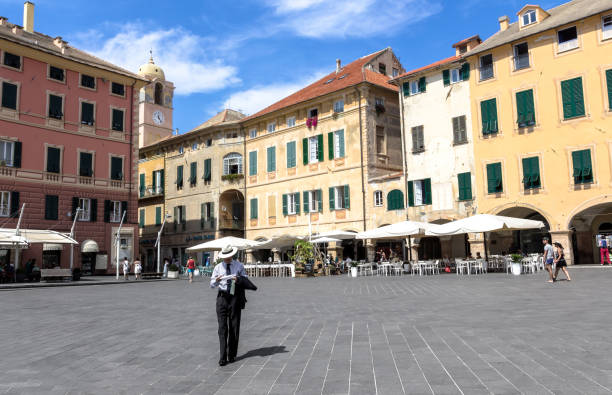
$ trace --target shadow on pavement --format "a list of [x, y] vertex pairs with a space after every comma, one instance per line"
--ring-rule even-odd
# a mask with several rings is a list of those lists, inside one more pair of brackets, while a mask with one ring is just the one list
[[256, 356], [264, 357], [280, 353], [284, 353], [289, 352], [285, 348], [285, 346], [274, 346], [270, 347], [264, 347], [248, 351], [248, 352], [236, 358], [237, 361], [245, 359]]

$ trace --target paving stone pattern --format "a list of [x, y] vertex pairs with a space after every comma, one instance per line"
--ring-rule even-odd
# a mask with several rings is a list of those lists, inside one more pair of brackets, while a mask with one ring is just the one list
[[352, 279], [345, 276], [301, 279], [255, 278], [259, 291], [251, 292], [243, 316], [238, 362], [219, 368], [217, 328], [214, 306], [216, 291], [208, 289], [206, 280], [190, 284], [183, 280], [114, 286], [108, 285], [11, 290], [0, 291], [0, 393], [21, 394], [312, 394], [612, 394], [612, 270], [571, 269], [573, 281], [547, 284], [543, 274], [516, 277], [504, 274], [473, 276], [442, 275], [427, 277], [372, 277]]

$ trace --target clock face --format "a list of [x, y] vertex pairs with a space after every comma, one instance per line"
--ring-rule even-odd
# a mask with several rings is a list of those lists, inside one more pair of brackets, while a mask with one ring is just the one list
[[159, 111], [155, 111], [152, 115], [153, 122], [158, 125], [161, 125], [164, 121], [164, 116], [162, 112], [158, 110]]

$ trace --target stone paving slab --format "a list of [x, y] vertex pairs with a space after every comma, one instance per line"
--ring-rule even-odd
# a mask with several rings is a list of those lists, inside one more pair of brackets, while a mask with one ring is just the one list
[[297, 279], [254, 278], [260, 290], [248, 293], [247, 309], [243, 312], [239, 360], [225, 367], [218, 367], [218, 344], [214, 302], [216, 295], [203, 278], [190, 285], [185, 281], [153, 281], [122, 287], [103, 286], [15, 289], [0, 293], [0, 332], [3, 336], [0, 363], [0, 394], [413, 394], [612, 394], [612, 341], [609, 333], [612, 321], [609, 304], [612, 299], [612, 270], [577, 270], [571, 269], [573, 281], [548, 284], [544, 273], [516, 277], [503, 274], [472, 276], [452, 275], [349, 278], [345, 276]]

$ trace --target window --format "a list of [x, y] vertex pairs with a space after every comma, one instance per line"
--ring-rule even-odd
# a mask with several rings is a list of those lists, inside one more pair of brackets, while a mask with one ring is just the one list
[[203, 178], [205, 183], [211, 181], [212, 169], [212, 159], [209, 158], [204, 160], [204, 173]]
[[313, 108], [308, 111], [308, 118], [316, 118], [318, 115], [318, 110], [317, 108]]
[[249, 176], [252, 176], [257, 175], [257, 151], [253, 151], [249, 152]]
[[94, 122], [94, 108], [95, 108], [93, 103], [83, 102], [81, 102], [81, 124], [84, 125], [93, 126]]
[[275, 132], [276, 128], [276, 122], [269, 122], [267, 126], [267, 131], [268, 133], [272, 133]]
[[242, 155], [235, 153], [230, 153], [224, 157], [223, 162], [223, 175], [236, 174], [243, 174], [242, 167]]
[[318, 141], [317, 136], [314, 136], [309, 138], [309, 163], [317, 163], [318, 161]]
[[251, 199], [250, 200], [250, 219], [257, 219], [258, 217], [258, 200], [257, 198], [253, 198]]
[[402, 88], [403, 96], [406, 97], [410, 95], [410, 82], [406, 81], [402, 83]]
[[453, 144], [461, 144], [467, 142], [466, 119], [464, 115], [452, 118], [453, 136]]
[[374, 191], [374, 205], [375, 207], [379, 207], [383, 206], [383, 192], [380, 190], [376, 190], [378, 191]]
[[415, 81], [410, 81], [410, 95], [415, 95], [419, 93], [418, 80], [413, 80]]
[[276, 170], [276, 152], [275, 147], [268, 147], [267, 150], [267, 172], [275, 172]]
[[124, 111], [122, 110], [116, 109], [112, 109], [112, 130], [122, 132], [124, 131]]
[[498, 130], [496, 99], [494, 98], [487, 100], [481, 102], [482, 135], [489, 135], [497, 133]]
[[309, 213], [322, 212], [322, 189], [306, 191], [303, 193], [304, 197], [304, 213]]
[[161, 170], [157, 170], [152, 172], [152, 182], [153, 180], [152, 190], [153, 194], [157, 195], [163, 193], [164, 187], [164, 171], [162, 168]]
[[96, 81], [95, 77], [83, 74], [81, 76], [81, 86], [86, 88], [95, 89], [96, 87]]
[[158, 206], [159, 207], [155, 207], [155, 226], [160, 226], [162, 223], [162, 208]]
[[163, 103], [162, 98], [163, 100], [163, 88], [162, 84], [158, 82], [158, 83], [155, 84], [154, 97], [154, 103], [158, 105], [162, 105]]
[[345, 100], [341, 99], [334, 102], [334, 112], [338, 113], [339, 112], [343, 112], [344, 110], [344, 101]]
[[578, 77], [573, 79], [564, 81], [561, 82], [561, 88], [564, 119], [570, 119], [585, 116], [585, 111], [582, 81], [582, 77]]
[[412, 152], [415, 153], [423, 152], [425, 150], [424, 143], [424, 129], [423, 125], [419, 125], [421, 126], [416, 126], [411, 128], [412, 138]]
[[177, 230], [178, 226], [179, 223], [180, 225], [181, 223], [183, 231], [185, 229], [186, 219], [186, 206], [182, 205], [183, 206], [175, 206], [174, 209], [174, 229]]
[[123, 179], [123, 159], [124, 158], [111, 156], [111, 165], [110, 176], [111, 180], [114, 180], [119, 181]]
[[192, 146], [192, 151], [196, 151], [198, 149], [198, 145], [197, 143], [193, 143]]
[[462, 45], [458, 47], [459, 53], [459, 54], [463, 54], [467, 52], [467, 45]]
[[431, 179], [427, 178], [429, 179], [417, 180], [408, 182], [408, 194], [409, 206], [415, 206], [428, 205], [432, 204]]
[[526, 42], [514, 46], [514, 67], [515, 71], [530, 67], [530, 64], [528, 48], [528, 44]]
[[111, 92], [116, 95], [124, 97], [125, 95], [125, 85], [113, 82], [112, 81], [111, 88]]
[[292, 215], [299, 214], [300, 210], [300, 197], [299, 193], [292, 193], [288, 194], [282, 194], [283, 204], [283, 215]]
[[139, 197], [144, 197], [145, 195], [146, 188], [145, 175], [144, 173], [140, 173], [139, 176]]
[[88, 198], [78, 198], [78, 208], [80, 208], [79, 214], [77, 220], [80, 221], [90, 221], [92, 217], [91, 214], [92, 201]]
[[577, 29], [574, 25], [573, 27], [558, 31], [557, 36], [558, 34], [558, 52], [564, 52], [578, 47]]
[[14, 151], [15, 143], [10, 141], [6, 141], [0, 140], [0, 166], [5, 166], [12, 167], [14, 164]]
[[45, 195], [45, 220], [58, 220], [58, 207], [59, 197], [56, 195]]
[[480, 81], [488, 80], [494, 77], [493, 65], [493, 61], [492, 54], [481, 56], [479, 60], [480, 64], [479, 70], [480, 76]]
[[49, 68], [49, 78], [55, 80], [63, 82], [65, 78], [65, 73], [63, 69], [57, 67], [51, 66]]
[[177, 165], [177, 176], [176, 180], [177, 190], [181, 190], [183, 187], [183, 165], [179, 165], [178, 167]]
[[213, 202], [207, 202], [201, 204], [201, 228], [203, 229], [207, 227], [210, 228], [214, 228], [213, 217]]
[[249, 136], [250, 138], [254, 138], [257, 137], [257, 129], [251, 129], [249, 132]]
[[63, 97], [52, 94], [49, 94], [49, 106], [48, 115], [50, 118], [61, 119], [63, 118]]
[[61, 153], [60, 148], [52, 147], [47, 147], [47, 160], [46, 171], [50, 173], [60, 173], [60, 169]]
[[345, 153], [344, 130], [340, 130], [328, 133], [329, 139], [328, 137], [329, 148], [330, 160], [336, 158], [344, 158]]
[[382, 155], [386, 154], [386, 138], [384, 126], [376, 126], [376, 150], [377, 154], [382, 154]]
[[522, 15], [522, 25], [525, 26], [535, 23], [537, 21], [536, 12], [535, 10], [529, 10]]
[[345, 186], [331, 187], [329, 189], [330, 210], [335, 210], [346, 209], [350, 208], [350, 194], [349, 185], [343, 185]]
[[458, 173], [458, 179], [459, 201], [472, 200], [471, 177], [471, 172]]
[[197, 185], [197, 162], [191, 162], [190, 165], [190, 176], [189, 180], [190, 182], [190, 186], [193, 187]]
[[533, 90], [527, 90], [516, 93], [517, 111], [517, 119], [518, 127], [522, 128], [531, 126], [535, 125], [535, 116], [534, 103]]
[[287, 168], [295, 168], [297, 163], [296, 156], [296, 141], [292, 141], [287, 143], [286, 149], [287, 155]]
[[79, 152], [79, 176], [84, 177], [93, 177], [93, 154], [88, 152]]
[[608, 110], [612, 112], [612, 69], [606, 71], [607, 92], [608, 96], [608, 106], [609, 104]]
[[225, 139], [233, 139], [238, 137], [238, 133], [237, 131], [233, 131], [225, 134]]
[[17, 86], [18, 85], [6, 82], [2, 82], [2, 107], [11, 109], [16, 110], [17, 108]]
[[11, 212], [11, 207], [10, 203], [11, 193], [8, 191], [0, 191], [0, 217], [6, 217], [10, 216]]
[[385, 103], [384, 98], [376, 97], [375, 98], [375, 106], [384, 106]]
[[460, 70], [458, 69], [452, 69], [450, 70], [451, 74], [451, 83], [456, 83], [461, 81], [460, 72]]
[[21, 57], [18, 55], [13, 54], [5, 51], [4, 53], [4, 57], [3, 64], [6, 66], [17, 69], [21, 69]]
[[604, 16], [602, 19], [602, 39], [604, 40], [612, 38], [612, 15], [607, 15], [609, 16]]
[[593, 176], [590, 149], [572, 152], [573, 168], [573, 176], [575, 184], [582, 184], [589, 183], [593, 182]]
[[463, 63], [461, 67], [462, 68], [458, 68], [449, 70], [443, 70], [443, 82], [444, 86], [445, 86], [463, 81], [469, 80], [470, 68], [469, 63]]
[[396, 210], [400, 210], [404, 209], [404, 196], [401, 190], [396, 189], [391, 191], [387, 194], [387, 210], [389, 211]]
[[122, 213], [122, 205], [121, 201], [109, 201], [109, 222], [115, 223], [119, 223], [121, 221]]
[[182, 146], [181, 145], [178, 149], [179, 154], [183, 154], [184, 152], [184, 147]]
[[531, 157], [522, 159], [523, 173], [523, 180], [522, 180], [525, 190], [538, 188], [541, 186], [539, 166], [539, 157]]
[[379, 63], [379, 72], [384, 75], [386, 75], [386, 65], [383, 63]]
[[501, 162], [491, 163], [486, 165], [487, 179], [487, 189], [489, 194], [493, 194], [503, 192], [502, 171]]
[[294, 116], [290, 116], [292, 117], [287, 117], [286, 121], [286, 125], [287, 127], [291, 127], [295, 126], [296, 122], [296, 117]]
[[394, 78], [398, 76], [399, 74], [399, 70], [396, 68], [392, 68], [392, 77]]
[[212, 139], [207, 139], [205, 143], [206, 147], [208, 147], [212, 146]]
[[139, 210], [139, 228], [144, 228], [145, 224], [145, 209], [143, 208]]

